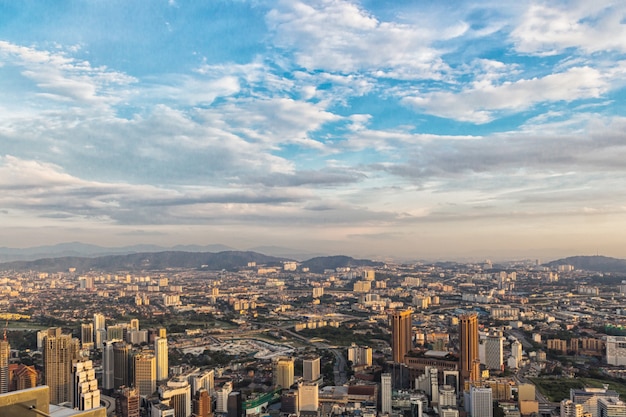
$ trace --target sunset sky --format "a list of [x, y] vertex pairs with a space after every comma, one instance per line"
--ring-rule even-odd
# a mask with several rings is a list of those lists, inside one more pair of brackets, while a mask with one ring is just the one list
[[151, 243], [167, 246], [179, 244], [224, 244], [241, 250], [268, 244], [317, 253], [409, 259], [548, 259], [571, 255], [596, 254], [626, 258], [626, 1], [423, 1], [419, 0], [315, 1], [214, 0], [210, 1], [0, 1], [0, 246], [25, 247], [73, 241], [109, 246]]

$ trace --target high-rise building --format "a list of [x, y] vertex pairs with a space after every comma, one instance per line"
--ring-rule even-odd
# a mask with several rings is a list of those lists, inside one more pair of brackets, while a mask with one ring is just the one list
[[599, 417], [626, 417], [626, 403], [622, 401], [617, 398], [611, 397], [598, 398], [598, 413]]
[[102, 359], [102, 388], [105, 390], [110, 390], [114, 389], [114, 342], [107, 341], [103, 344]]
[[133, 330], [139, 330], [139, 320], [137, 319], [131, 319], [130, 322], [130, 329]]
[[228, 381], [220, 389], [216, 391], [216, 412], [221, 413], [228, 413], [228, 397], [232, 390], [233, 389], [232, 382]]
[[98, 387], [95, 371], [91, 360], [87, 361], [83, 361], [75, 362], [72, 367], [72, 378], [73, 382], [72, 399], [73, 408], [80, 410], [89, 410], [100, 407], [100, 391]]
[[613, 390], [609, 390], [608, 386], [604, 388], [593, 388], [587, 387], [580, 389], [570, 389], [570, 399], [575, 404], [582, 404], [584, 413], [590, 413], [594, 417], [599, 417], [598, 408], [598, 400], [601, 398], [607, 398], [611, 397], [617, 399], [619, 398], [619, 394]]
[[310, 411], [317, 412], [319, 405], [319, 388], [317, 382], [304, 382], [298, 384], [298, 393], [299, 411]]
[[517, 340], [515, 340], [511, 345], [511, 358], [513, 358], [514, 359], [510, 362], [515, 365], [514, 368], [518, 368], [522, 359], [523, 353], [523, 347], [521, 343]]
[[215, 372], [211, 369], [212, 370], [197, 371], [190, 374], [188, 378], [192, 388], [192, 392], [196, 392], [201, 389], [205, 389], [211, 396], [215, 391], [214, 384]]
[[314, 357], [307, 357], [303, 359], [303, 379], [306, 381], [315, 381], [319, 379], [320, 375], [320, 359], [319, 355]]
[[30, 388], [37, 386], [38, 375], [37, 371], [34, 366], [27, 366], [20, 363], [12, 372], [10, 388], [11, 391], [22, 390]]
[[46, 385], [50, 387], [49, 391], [51, 404], [57, 404], [71, 401], [71, 381], [72, 361], [78, 358], [79, 344], [78, 340], [73, 338], [68, 334], [62, 334], [61, 328], [50, 328], [44, 337], [43, 346], [44, 381]]
[[192, 403], [192, 409], [194, 416], [199, 417], [208, 417], [211, 413], [211, 398], [208, 391], [202, 387], [201, 389], [197, 390], [194, 396]]
[[284, 357], [280, 357], [274, 360], [274, 384], [283, 388], [284, 389], [289, 389], [294, 382], [294, 362], [293, 358]]
[[606, 356], [607, 364], [617, 366], [622, 366], [626, 365], [626, 336], [607, 336], [606, 341]]
[[460, 374], [462, 386], [467, 382], [478, 381], [480, 374], [479, 346], [478, 317], [476, 313], [463, 314], [459, 318], [459, 333], [460, 355]]
[[101, 314], [97, 313], [94, 315], [93, 324], [94, 336], [93, 340], [97, 348], [102, 348], [104, 340], [105, 340], [104, 336], [106, 331], [105, 322], [105, 316]]
[[0, 394], [7, 393], [9, 390], [9, 368], [10, 350], [10, 346], [8, 340], [0, 340]]
[[491, 334], [493, 335], [488, 335], [485, 341], [485, 364], [487, 369], [494, 370], [502, 370], [503, 362], [503, 337], [499, 334]]
[[450, 385], [442, 385], [438, 387], [439, 395], [439, 400], [438, 404], [440, 408], [447, 406], [456, 406], [457, 404], [456, 392], [454, 387]]
[[408, 310], [390, 313], [390, 317], [392, 330], [392, 360], [397, 363], [404, 363], [404, 357], [412, 348], [412, 312]]
[[492, 388], [476, 387], [472, 386], [470, 389], [470, 417], [492, 417], [493, 415]]
[[118, 395], [116, 399], [116, 411], [119, 417], [140, 417], [140, 398], [137, 388], [121, 387]]
[[131, 384], [132, 378], [130, 374], [130, 347], [126, 342], [120, 341], [118, 342], [113, 342], [113, 386], [116, 390], [123, 386], [130, 386]]
[[372, 366], [372, 348], [366, 346], [364, 347], [360, 347], [353, 343], [347, 350], [348, 360], [352, 362], [353, 366]]
[[168, 355], [168, 349], [167, 338], [157, 337], [154, 343], [155, 354], [157, 363], [157, 381], [161, 381], [167, 379], [169, 374]]
[[229, 394], [228, 399], [228, 412], [227, 417], [242, 417], [242, 399], [241, 392], [237, 391], [234, 391]]
[[572, 400], [568, 399], [563, 399], [560, 404], [560, 417], [583, 417], [584, 413], [583, 406], [582, 404], [575, 404]]
[[82, 323], [81, 326], [81, 345], [83, 349], [92, 349], [94, 346], [94, 342], [93, 338], [94, 334], [93, 323]]
[[192, 410], [191, 388], [186, 378], [181, 377], [173, 380], [168, 381], [166, 385], [160, 385], [158, 390], [159, 392], [159, 397], [162, 402], [174, 408], [176, 417], [190, 417]]
[[113, 341], [120, 340], [125, 340], [124, 335], [125, 328], [123, 326], [119, 325], [114, 325], [112, 326], [108, 326], [106, 330], [106, 340]]
[[382, 414], [391, 414], [392, 408], [392, 375], [389, 373], [382, 373], [381, 376], [381, 410]]
[[154, 354], [141, 353], [134, 356], [134, 383], [139, 392], [139, 396], [148, 396], [152, 394], [156, 391], [156, 360]]

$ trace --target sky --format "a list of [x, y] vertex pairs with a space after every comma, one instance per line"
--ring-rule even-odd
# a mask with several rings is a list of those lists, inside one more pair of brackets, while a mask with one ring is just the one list
[[553, 259], [564, 256], [598, 254], [626, 258], [626, 1], [361, 0], [63, 1], [53, 2], [0, 0], [0, 246], [27, 247], [73, 241], [109, 246], [140, 244], [224, 244], [240, 250], [271, 245], [318, 253], [401, 259]]

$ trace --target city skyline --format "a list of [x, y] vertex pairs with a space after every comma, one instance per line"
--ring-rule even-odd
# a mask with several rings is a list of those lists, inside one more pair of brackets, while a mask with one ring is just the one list
[[626, 191], [625, 155], [626, 5], [607, 1], [513, 2], [395, 2], [388, 4], [370, 1], [221, 1], [205, 4], [171, 0], [158, 2], [67, 2], [62, 7], [26, 2], [0, 2], [0, 210], [2, 246], [21, 248], [75, 241], [111, 247], [147, 243], [165, 246], [221, 244], [240, 249], [273, 245], [315, 253], [412, 259], [549, 259], [595, 253], [625, 259]]

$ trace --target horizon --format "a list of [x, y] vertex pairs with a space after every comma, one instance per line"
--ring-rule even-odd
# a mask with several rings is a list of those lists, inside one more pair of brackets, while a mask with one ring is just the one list
[[317, 0], [276, 2], [259, 0], [199, 3], [177, 0], [153, 2], [67, 2], [62, 6], [23, 2], [0, 2], [0, 216], [0, 246], [22, 248], [76, 241], [106, 247], [152, 244], [162, 246], [220, 244], [235, 248], [277, 246], [315, 253], [340, 253], [359, 258], [434, 259], [558, 259], [582, 253], [598, 253], [621, 259], [626, 258], [626, 47], [626, 4], [578, 0], [554, 2], [394, 2]]

